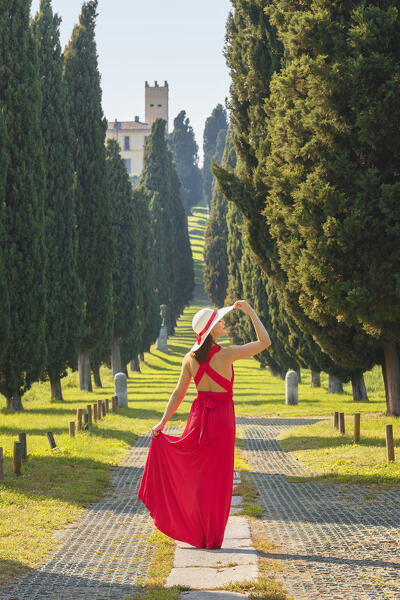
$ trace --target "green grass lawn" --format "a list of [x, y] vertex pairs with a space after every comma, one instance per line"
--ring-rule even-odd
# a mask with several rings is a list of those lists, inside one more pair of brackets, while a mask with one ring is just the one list
[[[195, 335], [190, 325], [194, 313], [209, 302], [201, 284], [203, 237], [206, 215], [205, 208], [197, 207], [189, 221], [191, 240], [195, 263], [196, 287], [193, 304], [185, 309], [173, 336], [169, 340], [169, 355], [164, 355], [153, 346], [141, 365], [142, 373], [131, 373], [128, 382], [129, 408], [107, 416], [88, 432], [77, 434], [76, 439], [69, 439], [68, 422], [75, 418], [77, 407], [83, 408], [101, 398], [112, 398], [113, 382], [109, 369], [101, 368], [103, 388], [96, 388], [90, 393], [78, 390], [78, 373], [71, 373], [62, 381], [65, 401], [51, 404], [49, 383], [36, 383], [23, 399], [24, 412], [16, 413], [5, 408], [5, 400], [0, 398], [0, 443], [5, 455], [5, 481], [0, 484], [0, 584], [40, 564], [55, 548], [54, 531], [78, 519], [86, 505], [99, 499], [109, 484], [109, 471], [111, 466], [119, 464], [139, 435], [146, 433], [161, 417], [179, 376], [183, 355], [193, 346]], [[385, 410], [384, 394], [378, 370], [371, 372], [366, 379], [370, 394], [370, 402], [353, 403], [350, 386], [346, 384], [344, 395], [327, 394], [327, 377], [322, 376], [322, 388], [311, 388], [309, 384], [310, 372], [304, 372], [299, 391], [299, 406], [289, 407], [284, 405], [284, 381], [271, 376], [267, 370], [261, 370], [253, 358], [235, 364], [234, 400], [237, 415], [287, 416], [329, 416], [336, 410], [382, 415]], [[354, 462], [363, 466], [360, 478], [373, 469], [371, 455], [383, 466], [384, 417], [370, 418], [371, 428], [371, 444], [362, 443], [357, 449], [348, 438], [338, 440], [330, 426], [323, 423], [306, 428], [317, 441], [314, 449], [302, 450], [306, 463], [311, 455], [334, 468], [340, 459], [353, 457]], [[28, 461], [23, 465], [21, 477], [13, 475], [11, 458], [13, 445], [21, 431], [27, 432]], [[185, 399], [171, 420], [171, 424], [185, 425], [195, 393], [195, 387], [192, 380]], [[309, 433], [289, 434], [284, 444], [299, 444]], [[52, 431], [61, 450], [50, 451], [45, 431]], [[235, 468], [243, 468], [239, 444]], [[362, 433], [367, 436], [367, 420], [362, 417]], [[393, 465], [389, 468], [394, 473], [398, 466]]]

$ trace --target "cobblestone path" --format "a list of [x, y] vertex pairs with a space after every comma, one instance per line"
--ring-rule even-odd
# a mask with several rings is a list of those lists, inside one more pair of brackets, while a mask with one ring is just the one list
[[282, 579], [289, 592], [298, 600], [400, 600], [400, 494], [398, 490], [373, 490], [354, 485], [330, 485], [318, 483], [287, 483], [285, 475], [306, 475], [306, 471], [287, 453], [283, 452], [275, 437], [284, 429], [301, 424], [313, 423], [314, 419], [296, 419], [239, 417], [236, 422], [242, 429], [245, 440], [245, 455], [252, 468], [260, 497], [260, 502], [265, 510], [263, 521], [267, 536], [276, 542], [277, 548], [264, 556], [282, 561], [284, 569]]
[[[155, 528], [147, 510], [141, 501], [136, 498], [150, 442], [150, 434], [139, 438], [120, 466], [111, 468], [111, 487], [108, 494], [102, 500], [87, 507], [81, 520], [63, 532], [61, 545], [52, 557], [40, 568], [31, 572], [23, 578], [10, 590], [0, 588], [0, 600], [82, 600], [121, 599], [133, 597], [135, 587], [146, 577], [153, 548], [146, 542]], [[173, 428], [168, 428], [168, 433], [174, 433]]]

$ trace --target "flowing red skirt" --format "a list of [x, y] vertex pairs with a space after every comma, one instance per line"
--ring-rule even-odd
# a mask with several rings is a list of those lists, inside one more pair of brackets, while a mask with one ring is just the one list
[[231, 504], [233, 481], [235, 433], [236, 427], [232, 392], [211, 392], [199, 391], [192, 405], [185, 429], [181, 436], [173, 436], [160, 432], [157, 437], [152, 439], [138, 494], [138, 496], [148, 508], [157, 528], [170, 537], [200, 548], [220, 548], [222, 544]]

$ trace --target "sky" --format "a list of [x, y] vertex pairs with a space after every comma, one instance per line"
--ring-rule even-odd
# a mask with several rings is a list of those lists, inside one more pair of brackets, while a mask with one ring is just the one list
[[[146, 80], [153, 86], [156, 79], [161, 86], [168, 80], [169, 88], [169, 131], [173, 129], [173, 120], [181, 110], [185, 110], [194, 130], [201, 160], [204, 124], [206, 119], [218, 103], [224, 104], [229, 92], [229, 74], [223, 53], [226, 20], [232, 4], [227, 0], [99, 0], [96, 37], [103, 94], [102, 99], [103, 111], [108, 120], [134, 120], [135, 114], [144, 122], [144, 84]], [[78, 23], [82, 0], [52, 0], [53, 9], [62, 19], [60, 30], [63, 49], [70, 38], [74, 24]], [[32, 16], [39, 10], [40, 0], [32, 0]]]

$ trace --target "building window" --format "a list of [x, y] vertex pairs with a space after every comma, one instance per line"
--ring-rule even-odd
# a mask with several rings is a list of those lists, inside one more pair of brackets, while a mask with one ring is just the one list
[[162, 107], [162, 104], [158, 104], [158, 107]]
[[131, 159], [124, 159], [126, 170], [127, 168], [128, 173], [131, 173]]
[[130, 150], [130, 140], [129, 136], [125, 136], [124, 139], [124, 150]]
[[150, 107], [154, 107], [154, 103], [153, 105], [151, 102]]

